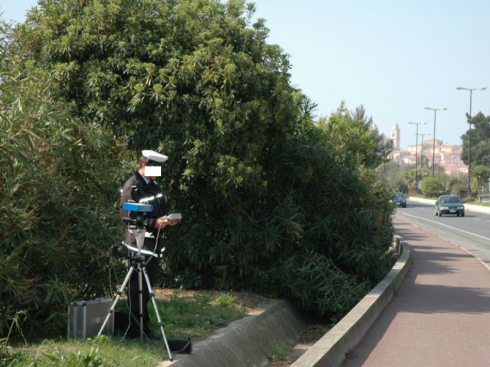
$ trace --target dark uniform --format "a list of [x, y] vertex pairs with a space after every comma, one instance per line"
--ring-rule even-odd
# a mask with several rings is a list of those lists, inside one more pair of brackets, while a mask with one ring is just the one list
[[[146, 181], [144, 177], [137, 171], [125, 184], [122, 190], [120, 206], [120, 212], [122, 220], [126, 224], [130, 223], [130, 219], [135, 219], [138, 213], [122, 209], [124, 203], [132, 200], [136, 203], [144, 201], [153, 206], [153, 211], [146, 213], [144, 224], [146, 230], [144, 244], [142, 248], [142, 252], [145, 256], [145, 266], [152, 288], [155, 282], [158, 272], [159, 261], [163, 248], [163, 240], [162, 236], [163, 228], [159, 233], [159, 229], [154, 227], [157, 219], [168, 214], [166, 204], [160, 188], [155, 182], [150, 180]], [[139, 316], [140, 315], [139, 304], [139, 291], [138, 272], [134, 271], [131, 276], [128, 287], [128, 306], [131, 314], [130, 321], [130, 326], [127, 335], [130, 337], [136, 337], [140, 336]], [[148, 288], [143, 276], [143, 329], [146, 334], [150, 334], [147, 304], [150, 298]], [[133, 251], [137, 251], [137, 245], [135, 236], [128, 230], [126, 233], [125, 242]]]

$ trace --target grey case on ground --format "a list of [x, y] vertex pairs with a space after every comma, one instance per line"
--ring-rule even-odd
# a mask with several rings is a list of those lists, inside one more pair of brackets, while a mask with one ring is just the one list
[[[113, 298], [97, 298], [93, 299], [85, 300], [71, 302], [68, 308], [68, 338], [91, 338], [97, 336], [108, 314], [113, 302]], [[102, 334], [111, 335], [114, 333], [114, 313], [112, 313], [104, 329]]]

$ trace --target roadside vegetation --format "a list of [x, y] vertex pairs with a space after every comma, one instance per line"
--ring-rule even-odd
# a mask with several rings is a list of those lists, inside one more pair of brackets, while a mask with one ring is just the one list
[[[415, 164], [401, 166], [394, 162], [388, 162], [378, 167], [377, 171], [378, 179], [381, 181], [394, 192], [400, 192], [414, 196], [419, 195], [425, 198], [433, 198], [437, 199], [440, 195], [446, 194], [457, 195], [466, 203], [478, 205], [486, 205], [485, 202], [489, 198], [490, 194], [489, 186], [490, 170], [483, 165], [480, 164], [472, 166], [472, 174], [470, 182], [471, 196], [468, 196], [469, 183], [467, 174], [462, 173], [455, 175], [448, 175], [444, 172], [443, 168], [436, 165], [434, 177], [432, 177], [432, 169], [427, 166], [427, 160], [421, 159], [416, 171]], [[415, 184], [415, 171], [421, 186], [417, 190]], [[426, 161], [426, 165], [422, 164]]]
[[[131, 341], [103, 338], [95, 340], [66, 340], [67, 306], [75, 300], [112, 296], [127, 267], [111, 262], [110, 247], [120, 243], [125, 231], [118, 215], [119, 190], [131, 174], [141, 149], [153, 149], [169, 156], [159, 181], [172, 211], [183, 213], [183, 222], [165, 233], [165, 255], [157, 288], [192, 290], [209, 289], [234, 293], [216, 298], [203, 295], [188, 299], [176, 296], [162, 305], [167, 337], [190, 334], [196, 338], [206, 337], [212, 330], [246, 314], [233, 295], [242, 294], [292, 300], [302, 311], [334, 322], [344, 316], [391, 268], [387, 252], [392, 242], [392, 192], [416, 192], [415, 183], [422, 180], [424, 197], [449, 192], [465, 196], [468, 181], [464, 176], [448, 177], [438, 167], [434, 179], [422, 160], [415, 176], [414, 167], [399, 167], [386, 160], [391, 148], [361, 105], [351, 112], [343, 101], [331, 116], [315, 116], [316, 104], [291, 83], [289, 58], [278, 45], [269, 45], [266, 21], [255, 17], [255, 6], [243, 0], [132, 1], [128, 0], [41, 1], [23, 24], [14, 26], [0, 21], [0, 173], [0, 348], [2, 361], [14, 366], [71, 366], [154, 365], [163, 358], [161, 345], [140, 345]], [[481, 198], [487, 172], [475, 161], [471, 190]], [[475, 129], [485, 126], [485, 116], [474, 116]], [[283, 353], [280, 345], [270, 359]]]
[[[188, 290], [215, 290], [234, 293], [215, 297], [197, 295], [191, 299], [176, 296], [162, 305], [167, 336], [191, 334], [196, 338], [206, 337], [212, 330], [246, 314], [233, 295], [244, 294], [270, 298], [288, 298], [304, 312], [335, 322], [345, 315], [391, 268], [387, 254], [393, 237], [391, 196], [394, 191], [411, 192], [419, 180], [425, 180], [423, 194], [431, 196], [441, 191], [465, 193], [465, 177], [446, 177], [440, 168], [430, 181], [427, 167], [420, 166], [416, 178], [412, 167], [396, 167], [386, 160], [391, 148], [361, 105], [351, 112], [343, 101], [331, 116], [315, 116], [316, 104], [290, 82], [290, 59], [278, 45], [268, 44], [266, 21], [255, 17], [255, 6], [243, 0], [132, 1], [128, 0], [40, 1], [38, 7], [27, 15], [25, 23], [13, 26], [0, 20], [0, 238], [0, 350], [2, 361], [13, 366], [73, 366], [152, 365], [163, 358], [162, 347], [104, 338], [83, 341], [66, 340], [67, 306], [75, 300], [114, 296], [114, 288], [127, 270], [123, 264], [112, 264], [110, 246], [120, 243], [125, 231], [118, 213], [121, 186], [131, 176], [141, 149], [153, 149], [169, 156], [159, 181], [172, 211], [183, 213], [183, 222], [165, 233], [165, 250], [158, 288]], [[475, 162], [472, 183], [480, 198], [487, 173]], [[474, 116], [475, 128], [485, 126], [485, 116]], [[280, 345], [271, 358], [281, 354]]]
[[[387, 143], [361, 105], [351, 112], [343, 102], [331, 116], [315, 116], [316, 104], [291, 83], [289, 58], [278, 45], [267, 44], [266, 20], [255, 20], [255, 6], [240, 0], [135, 1], [131, 0], [42, 1], [26, 18], [26, 22], [15, 27], [0, 22], [0, 173], [3, 181], [0, 190], [0, 333], [2, 358], [19, 363], [66, 365], [83, 361], [88, 366], [135, 363], [151, 365], [161, 355], [143, 345], [133, 355], [124, 341], [119, 343], [104, 338], [94, 341], [66, 341], [66, 307], [75, 300], [114, 295], [113, 288], [127, 268], [111, 264], [110, 247], [121, 242], [125, 229], [118, 218], [119, 190], [132, 172], [141, 149], [153, 149], [169, 155], [159, 182], [173, 211], [184, 213], [182, 223], [167, 232], [159, 288], [245, 292], [270, 298], [289, 298], [304, 312], [338, 321], [385, 275], [391, 265], [387, 252], [393, 238], [391, 191], [403, 191], [414, 183], [386, 162], [392, 143]], [[205, 297], [186, 301], [176, 297], [163, 306], [169, 335], [189, 332], [203, 338], [212, 329], [243, 315], [241, 309], [229, 308], [227, 297], [211, 300]], [[35, 348], [30, 342], [44, 340]]]
[[343, 103], [332, 116], [315, 118], [315, 103], [290, 83], [290, 62], [279, 46], [267, 44], [268, 31], [263, 20], [254, 20], [254, 6], [243, 1], [194, 0], [176, 1], [89, 0], [85, 1], [62, 0], [42, 3], [27, 16], [25, 23], [12, 28], [3, 23], [0, 62], [2, 77], [0, 87], [0, 167], [5, 184], [0, 187], [0, 247], [2, 263], [0, 270], [0, 335], [34, 334], [66, 327], [66, 308], [70, 301], [110, 295], [110, 246], [119, 243], [125, 231], [118, 214], [119, 189], [132, 172], [141, 148], [159, 150], [170, 157], [163, 168], [161, 184], [172, 210], [183, 213], [184, 221], [166, 233], [166, 249], [159, 286], [178, 289], [210, 289], [244, 291], [273, 297], [288, 298], [307, 312], [337, 319], [347, 312], [385, 275], [390, 263], [386, 255], [392, 239], [390, 192], [376, 178], [375, 170], [385, 159], [392, 145], [385, 143], [362, 107], [350, 112]]

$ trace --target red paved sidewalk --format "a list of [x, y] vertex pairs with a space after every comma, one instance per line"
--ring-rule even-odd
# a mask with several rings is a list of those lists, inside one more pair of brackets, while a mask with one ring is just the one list
[[341, 367], [490, 367], [490, 271], [481, 262], [465, 251], [446, 241], [396, 218], [394, 222], [395, 232], [403, 238], [410, 246], [414, 260], [400, 289], [356, 348]]

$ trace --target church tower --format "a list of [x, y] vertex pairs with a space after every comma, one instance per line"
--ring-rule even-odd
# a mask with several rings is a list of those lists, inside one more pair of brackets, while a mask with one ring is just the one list
[[400, 150], [400, 129], [397, 123], [395, 123], [391, 131], [391, 139], [393, 143], [393, 151]]

